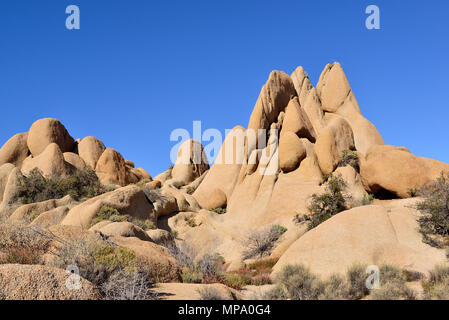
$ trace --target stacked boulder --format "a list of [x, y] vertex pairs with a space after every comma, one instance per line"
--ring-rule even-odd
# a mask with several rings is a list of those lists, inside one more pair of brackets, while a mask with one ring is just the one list
[[36, 121], [27, 133], [20, 133], [11, 138], [0, 150], [0, 165], [11, 164], [18, 168], [26, 175], [32, 170], [37, 168], [46, 176], [56, 175], [61, 176], [68, 176], [76, 171], [90, 168], [96, 172], [101, 182], [106, 185], [124, 186], [144, 180], [152, 181], [151, 176], [142, 168], [136, 169], [131, 161], [125, 161], [120, 153], [111, 148], [107, 149], [101, 141], [94, 137], [89, 137], [75, 141], [61, 122], [55, 119], [47, 118]]

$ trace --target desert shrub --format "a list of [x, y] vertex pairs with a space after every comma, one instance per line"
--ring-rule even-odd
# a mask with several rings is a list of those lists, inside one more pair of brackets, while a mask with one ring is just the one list
[[2, 222], [0, 225], [0, 253], [0, 264], [42, 264], [42, 257], [46, 252], [49, 246], [51, 240], [37, 230], [30, 227], [23, 223], [17, 222]]
[[254, 284], [253, 283], [253, 279], [245, 275], [242, 275], [238, 273], [226, 273], [223, 278], [222, 283], [229, 287], [239, 290], [243, 288], [245, 286]]
[[35, 203], [52, 199], [60, 199], [67, 195], [72, 196], [75, 200], [79, 200], [96, 196], [108, 191], [100, 182], [94, 171], [90, 168], [83, 170], [77, 170], [71, 175], [66, 177], [62, 177], [54, 175], [49, 177], [44, 177], [40, 171], [36, 168], [31, 171], [28, 175], [24, 177], [23, 183], [20, 187], [19, 192], [19, 197], [23, 204]]
[[188, 226], [193, 227], [191, 228], [197, 227], [197, 226], [196, 222], [194, 218], [186, 218], [185, 220]]
[[425, 199], [416, 204], [416, 209], [420, 211], [422, 214], [418, 221], [420, 225], [420, 230], [426, 243], [436, 246], [441, 247], [443, 242], [438, 239], [438, 237], [448, 238], [449, 234], [449, 173], [445, 174], [442, 173], [440, 177], [434, 182], [420, 189], [418, 194]]
[[357, 172], [360, 172], [359, 158], [357, 152], [350, 150], [344, 150], [342, 153], [342, 157], [338, 165], [340, 167], [344, 167], [348, 165], [353, 167]]
[[209, 210], [213, 212], [214, 212], [218, 214], [225, 214], [227, 212], [226, 208], [216, 208]]
[[370, 296], [372, 300], [415, 300], [416, 296], [415, 292], [406, 285], [406, 279], [405, 275], [401, 270], [394, 266], [388, 265], [383, 265], [379, 268], [380, 274], [380, 288], [371, 290], [371, 294]]
[[203, 276], [198, 266], [194, 261], [196, 254], [194, 250], [184, 242], [179, 245], [172, 241], [162, 244], [175, 259], [178, 262], [182, 269], [182, 279], [184, 283], [201, 283], [203, 280]]
[[213, 300], [224, 300], [224, 299], [218, 289], [215, 288], [211, 286], [206, 286], [196, 291], [199, 293], [201, 301], [202, 300], [210, 301]]
[[304, 218], [309, 221], [309, 229], [313, 229], [323, 222], [327, 220], [333, 216], [347, 209], [345, 197], [342, 192], [346, 187], [345, 181], [339, 176], [331, 175], [328, 180], [326, 187], [326, 192], [322, 194], [313, 194], [311, 203], [308, 208], [309, 213], [308, 218]]
[[340, 275], [336, 274], [331, 276], [328, 280], [324, 282], [323, 287], [323, 291], [317, 299], [324, 300], [347, 300], [349, 296], [349, 286], [347, 281], [345, 277]]
[[141, 187], [139, 188], [143, 189], [145, 188], [147, 183], [151, 182], [153, 180], [147, 179], [143, 179], [141, 180], [135, 184], [137, 185], [135, 186]]
[[346, 278], [348, 282], [349, 287], [348, 298], [352, 300], [357, 300], [362, 298], [369, 294], [369, 290], [366, 285], [366, 280], [368, 277], [366, 270], [367, 266], [358, 264], [355, 264], [348, 269], [346, 273]]
[[79, 239], [59, 247], [56, 252], [51, 264], [60, 268], [65, 269], [69, 266], [73, 265], [78, 267], [80, 272], [80, 276], [86, 279], [92, 283], [99, 286], [106, 282], [113, 273], [121, 270], [125, 272], [134, 272], [137, 264], [137, 257], [132, 251], [126, 248], [114, 246], [108, 242], [98, 239]]
[[287, 230], [287, 229], [279, 225], [274, 225], [268, 228], [264, 228], [261, 230], [254, 230], [249, 233], [244, 242], [246, 249], [243, 253], [243, 258], [247, 259], [255, 257], [263, 257], [270, 254], [272, 250], [275, 246], [276, 242]]
[[220, 254], [215, 253], [213, 254], [207, 254], [202, 257], [198, 264], [199, 270], [203, 276], [203, 283], [209, 283], [220, 282], [223, 275], [222, 272], [222, 268], [224, 264], [224, 259]]
[[104, 300], [156, 300], [158, 296], [150, 290], [153, 288], [153, 283], [149, 280], [148, 275], [149, 271], [142, 268], [133, 272], [128, 272], [124, 270], [118, 270], [112, 273], [108, 278], [101, 286], [101, 290]]
[[424, 295], [425, 299], [432, 300], [449, 300], [449, 267], [445, 265], [437, 265], [429, 274], [429, 279], [423, 283]]
[[276, 288], [272, 293], [273, 297], [277, 299], [306, 300], [317, 300], [324, 291], [324, 283], [317, 277], [310, 272], [310, 270], [302, 265], [286, 265], [279, 273], [276, 278]]
[[361, 204], [362, 206], [369, 205], [373, 202], [375, 198], [374, 195], [370, 194], [364, 194], [362, 200], [361, 199]]
[[157, 229], [156, 225], [151, 220], [147, 219], [146, 220], [134, 218], [129, 216], [127, 216], [129, 222], [130, 222], [143, 229], [144, 230], [152, 230]]

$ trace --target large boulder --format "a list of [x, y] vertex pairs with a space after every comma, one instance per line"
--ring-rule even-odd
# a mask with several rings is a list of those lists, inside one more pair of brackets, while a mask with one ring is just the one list
[[176, 162], [171, 173], [171, 179], [167, 183], [176, 187], [180, 187], [191, 183], [209, 169], [207, 157], [204, 152], [203, 147], [200, 142], [191, 139], [184, 142], [179, 148]]
[[30, 151], [33, 156], [37, 156], [41, 154], [47, 147], [49, 144], [56, 143], [62, 152], [71, 152], [74, 147], [74, 139], [70, 136], [68, 132], [62, 123], [55, 119], [47, 118], [36, 121], [31, 127], [28, 134], [27, 144]]
[[130, 249], [136, 254], [137, 258], [143, 262], [148, 269], [152, 278], [158, 282], [181, 282], [181, 269], [178, 263], [170, 254], [167, 249], [148, 241], [143, 241], [134, 237], [126, 237], [112, 236], [109, 240], [118, 245]]
[[340, 161], [344, 150], [353, 150], [355, 147], [352, 129], [348, 122], [343, 118], [339, 116], [331, 116], [327, 126], [321, 130], [320, 136], [318, 138], [315, 145], [315, 152], [321, 169], [324, 174], [328, 174], [332, 173]]
[[8, 179], [10, 174], [15, 167], [14, 165], [10, 163], [7, 163], [0, 166], [0, 204], [3, 200], [3, 197]]
[[280, 137], [279, 147], [279, 163], [280, 167], [283, 172], [288, 172], [296, 170], [299, 166], [302, 160], [306, 158], [307, 152], [302, 142], [298, 136], [293, 132], [287, 132]]
[[121, 154], [114, 149], [108, 148], [103, 153], [99, 159], [97, 163], [95, 171], [96, 171], [98, 177], [103, 184], [110, 185], [114, 185], [125, 186], [127, 183], [127, 179], [125, 161]]
[[76, 169], [72, 165], [65, 161], [64, 156], [59, 147], [56, 143], [52, 143], [47, 146], [45, 150], [35, 157], [31, 156], [24, 160], [22, 166], [22, 172], [26, 175], [31, 171], [36, 168], [40, 170], [45, 177], [48, 177], [53, 175], [60, 176], [66, 176], [72, 173]]
[[51, 227], [52, 226], [58, 225], [66, 216], [70, 210], [70, 209], [75, 205], [71, 204], [70, 205], [66, 205], [57, 207], [57, 208], [46, 211], [38, 215], [30, 224], [30, 226], [36, 226], [43, 229], [47, 229]]
[[14, 166], [20, 167], [23, 161], [30, 153], [27, 145], [28, 133], [20, 133], [15, 135], [6, 142], [0, 150], [0, 166], [6, 163], [10, 163], [16, 165]]
[[103, 206], [105, 206], [116, 209], [122, 215], [129, 215], [136, 218], [144, 220], [148, 219], [156, 223], [156, 218], [154, 208], [152, 204], [147, 198], [144, 192], [138, 186], [130, 185], [88, 200], [78, 205], [71, 209], [61, 224], [88, 228], [92, 220], [97, 214]]
[[63, 154], [64, 160], [73, 167], [79, 170], [84, 170], [86, 169], [86, 165], [83, 159], [78, 155], [74, 153], [68, 152], [67, 152]]
[[88, 136], [79, 142], [78, 147], [78, 153], [81, 158], [85, 161], [86, 165], [90, 166], [93, 169], [95, 169], [98, 161], [101, 156], [106, 149], [103, 143], [98, 139], [92, 136]]
[[65, 270], [60, 269], [48, 266], [36, 265], [14, 265], [9, 264], [5, 265], [0, 265], [0, 297], [6, 300], [100, 300], [100, 295], [96, 287], [86, 280], [80, 277], [80, 289], [69, 289], [67, 286], [67, 280], [71, 273]]
[[242, 126], [237, 126], [230, 131], [225, 139], [214, 163], [202, 182], [195, 191], [193, 195], [200, 205], [202, 207], [206, 209], [213, 209], [219, 207], [226, 206], [228, 200], [231, 196], [239, 174], [242, 165], [244, 153], [244, 148], [245, 130]]
[[151, 241], [151, 239], [144, 230], [137, 226], [132, 223], [124, 221], [126, 222], [114, 222], [108, 223], [100, 227], [95, 228], [95, 226], [91, 227], [107, 236], [135, 237], [141, 240], [146, 241]]
[[386, 194], [395, 197], [405, 198], [410, 197], [409, 190], [419, 188], [435, 180], [440, 176], [441, 172], [449, 172], [449, 165], [436, 160], [418, 157], [410, 153], [407, 149], [390, 146], [373, 146], [368, 151], [365, 158], [361, 157], [360, 172], [364, 186], [369, 192], [383, 196]]
[[327, 112], [340, 115], [346, 119], [351, 126], [354, 133], [355, 148], [363, 154], [373, 145], [383, 145], [384, 141], [374, 125], [362, 116], [360, 109], [342, 68], [339, 63], [333, 63], [326, 66], [321, 75], [317, 87], [317, 91], [322, 103], [322, 109]]
[[53, 199], [41, 202], [34, 203], [23, 205], [13, 212], [9, 219], [13, 221], [19, 221], [23, 220], [28, 221], [31, 216], [36, 216], [41, 214], [45, 212], [63, 206], [65, 206], [76, 203], [75, 202], [72, 197], [69, 195], [61, 199]]
[[323, 276], [328, 276], [334, 273], [344, 273], [351, 266], [358, 263], [379, 266], [384, 263], [396, 265], [401, 268], [406, 268], [410, 270], [425, 273], [432, 269], [435, 265], [446, 261], [444, 250], [437, 249], [423, 243], [416, 219], [418, 215], [414, 210], [409, 208], [413, 203], [403, 202], [391, 208], [387, 208], [379, 205], [364, 206], [345, 211], [324, 222], [295, 241], [281, 257], [273, 269], [273, 275], [277, 274], [284, 266], [291, 264], [304, 264], [314, 272]]
[[282, 129], [281, 133], [291, 132], [296, 134], [301, 138], [308, 138], [311, 142], [315, 142], [316, 138], [316, 134], [312, 124], [309, 119], [308, 116], [301, 107], [297, 96], [290, 101], [285, 110], [285, 114], [282, 125]]
[[15, 168], [11, 170], [8, 179], [4, 188], [3, 199], [0, 205], [0, 217], [9, 217], [17, 208], [21, 206], [21, 202], [20, 204], [19, 201], [21, 194], [21, 190], [24, 183], [24, 177], [21, 172], [19, 168]]

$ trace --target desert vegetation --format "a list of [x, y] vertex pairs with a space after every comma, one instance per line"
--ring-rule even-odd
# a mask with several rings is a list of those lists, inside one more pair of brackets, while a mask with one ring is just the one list
[[380, 268], [380, 288], [369, 290], [366, 285], [368, 275], [366, 272], [366, 266], [357, 264], [349, 268], [344, 276], [336, 274], [331, 276], [325, 280], [312, 273], [308, 268], [302, 265], [289, 265], [284, 267], [277, 276], [275, 282], [275, 287], [267, 293], [263, 298], [270, 299], [309, 300], [358, 300], [362, 299], [385, 300], [412, 300], [416, 299], [416, 293], [406, 285], [406, 277], [404, 273], [396, 267], [389, 265], [382, 265]]
[[89, 227], [91, 227], [98, 223], [102, 221], [108, 220], [112, 222], [126, 222], [124, 221], [130, 222], [143, 229], [143, 230], [147, 230], [156, 229], [155, 225], [152, 221], [148, 219], [144, 220], [142, 219], [138, 219], [129, 215], [121, 215], [117, 209], [107, 206], [102, 206], [99, 211], [92, 220]]
[[416, 209], [420, 211], [422, 214], [418, 221], [420, 226], [420, 230], [423, 236], [423, 240], [430, 245], [441, 248], [449, 246], [449, 173], [441, 173], [441, 176], [434, 182], [420, 189], [417, 194], [424, 199], [416, 204]]
[[60, 199], [67, 195], [69, 195], [76, 200], [81, 200], [97, 196], [109, 190], [101, 184], [93, 170], [89, 169], [81, 170], [77, 170], [69, 176], [63, 177], [57, 175], [53, 175], [49, 177], [44, 177], [40, 170], [35, 168], [26, 176], [24, 176], [24, 180], [19, 192], [21, 201], [24, 204], [39, 202], [54, 199]]
[[287, 230], [285, 227], [278, 225], [273, 225], [270, 227], [266, 227], [260, 230], [251, 230], [243, 242], [246, 248], [243, 254], [243, 259], [257, 258], [255, 257], [261, 258], [270, 254], [279, 239]]

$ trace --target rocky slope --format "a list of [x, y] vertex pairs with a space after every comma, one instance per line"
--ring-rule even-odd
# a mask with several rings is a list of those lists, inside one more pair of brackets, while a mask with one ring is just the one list
[[[0, 216], [10, 221], [18, 221], [33, 215], [30, 224], [65, 235], [64, 228], [75, 228], [76, 233], [100, 233], [121, 246], [129, 248], [141, 256], [155, 269], [161, 282], [179, 282], [181, 269], [177, 263], [160, 244], [172, 243], [187, 244], [198, 259], [208, 253], [218, 252], [225, 259], [227, 271], [239, 270], [252, 260], [244, 258], [248, 233], [278, 224], [287, 229], [268, 256], [279, 260], [273, 269], [273, 277], [284, 265], [300, 263], [310, 267], [315, 273], [325, 276], [334, 273], [343, 273], [354, 263], [374, 264], [391, 263], [408, 270], [426, 273], [437, 264], [446, 262], [445, 252], [422, 243], [417, 223], [419, 213], [412, 207], [416, 200], [411, 198], [410, 190], [419, 188], [436, 179], [442, 171], [449, 172], [449, 165], [436, 160], [416, 157], [405, 148], [386, 145], [374, 125], [364, 117], [340, 63], [326, 65], [315, 88], [301, 66], [290, 75], [280, 71], [273, 71], [261, 91], [246, 128], [237, 125], [228, 135], [214, 164], [210, 167], [200, 142], [187, 140], [178, 151], [178, 159], [173, 167], [153, 179], [143, 168], [135, 168], [132, 161], [125, 160], [118, 151], [106, 148], [99, 139], [92, 137], [74, 140], [63, 125], [56, 119], [42, 119], [33, 124], [28, 132], [15, 135], [0, 149]], [[20, 191], [24, 180], [37, 167], [44, 176], [70, 176], [80, 170], [93, 169], [101, 184], [111, 186], [111, 191], [88, 199], [75, 200], [70, 197], [23, 205], [20, 201]], [[298, 223], [294, 216], [306, 214], [313, 194], [325, 193], [327, 176], [338, 175], [345, 181], [350, 210], [343, 211], [309, 232], [305, 223]], [[103, 221], [93, 224], [100, 211], [105, 207], [114, 209], [118, 215], [130, 217], [128, 221]], [[341, 163], [344, 152], [352, 150], [359, 160], [358, 168]], [[144, 219], [157, 226], [157, 230], [145, 230], [132, 222]], [[276, 129], [279, 134], [253, 135], [252, 131]], [[62, 293], [34, 295], [45, 298], [63, 297], [76, 298]], [[370, 193], [377, 198], [371, 205], [365, 205]], [[96, 293], [92, 289], [85, 298], [92, 298]], [[4, 270], [19, 268], [8, 264]], [[48, 269], [46, 276], [58, 272]], [[176, 241], [168, 232], [176, 236]]]

